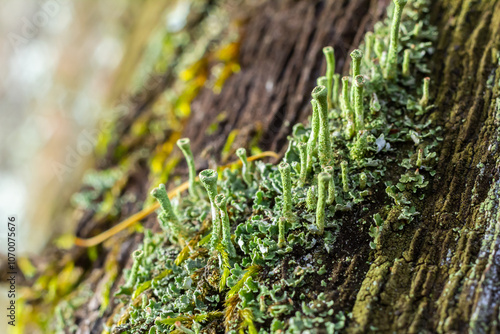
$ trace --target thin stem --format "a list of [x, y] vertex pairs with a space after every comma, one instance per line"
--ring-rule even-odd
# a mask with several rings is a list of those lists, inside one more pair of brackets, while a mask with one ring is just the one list
[[307, 176], [307, 144], [302, 142], [298, 144], [298, 145], [300, 156], [300, 178], [299, 176], [300, 182], [301, 187], [305, 184]]
[[356, 131], [360, 131], [364, 130], [364, 117], [363, 94], [363, 89], [365, 82], [365, 78], [361, 75], [355, 76], [354, 83], [355, 91], [354, 95], [355, 101], [356, 126]]
[[285, 162], [281, 162], [278, 167], [281, 174], [282, 183], [283, 191], [283, 200], [282, 215], [288, 219], [292, 219], [292, 210], [291, 177], [291, 169], [289, 164]]
[[279, 248], [283, 248], [285, 245], [285, 230], [286, 218], [284, 217], [280, 217], [279, 220], [278, 225], [279, 229], [278, 246]]
[[[355, 49], [350, 53], [352, 60], [351, 65], [353, 82], [354, 82], [356, 77], [360, 75], [360, 71], [361, 61], [363, 57], [363, 54], [361, 50], [357, 49]], [[351, 89], [351, 101], [354, 102], [355, 100], [354, 94], [355, 86], [353, 85]]]
[[419, 149], [418, 152], [416, 163], [417, 168], [420, 168], [422, 164], [423, 160], [423, 150], [421, 149]]
[[182, 152], [186, 160], [188, 168], [189, 176], [189, 192], [190, 196], [196, 199], [199, 197], [197, 192], [196, 185], [196, 171], [193, 154], [190, 147], [190, 138], [182, 138], [177, 141], [177, 145]]
[[423, 81], [423, 95], [420, 101], [420, 105], [425, 108], [426, 107], [427, 107], [429, 99], [429, 89], [430, 79], [429, 77], [425, 77]]
[[371, 56], [373, 45], [374, 36], [372, 32], [367, 32], [365, 35], [365, 46], [364, 59], [365, 63], [370, 64], [371, 62]]
[[349, 77], [347, 76], [343, 76], [342, 79], [342, 87], [341, 102], [342, 116], [343, 118], [347, 118], [350, 107], [349, 90]]
[[328, 81], [326, 76], [321, 76], [317, 78], [316, 82], [318, 86], [327, 86], [327, 83]]
[[144, 256], [147, 257], [151, 254], [154, 248], [154, 244], [152, 238], [153, 238], [153, 234], [151, 230], [150, 229], [146, 229], [144, 233], [143, 245], [142, 249], [143, 247]]
[[332, 101], [334, 106], [337, 107], [339, 106], [339, 95], [338, 95], [340, 80], [340, 74], [334, 74], [333, 77], [333, 84]]
[[391, 28], [390, 41], [388, 52], [388, 56], [387, 61], [385, 65], [385, 71], [384, 75], [386, 79], [395, 79], [397, 75], [397, 57], [398, 49], [399, 33], [401, 20], [403, 9], [407, 2], [407, 0], [394, 0], [394, 9]]
[[162, 230], [171, 232], [173, 236], [183, 238], [187, 237], [187, 232], [185, 228], [181, 225], [178, 218], [173, 209], [167, 192], [164, 184], [160, 184], [158, 187], [152, 190], [151, 195], [160, 203], [162, 210], [158, 217], [160, 221], [160, 225]]
[[367, 177], [365, 173], [363, 171], [361, 174], [360, 172], [359, 181], [360, 189], [363, 190], [366, 188], [366, 183]]
[[318, 177], [318, 200], [316, 210], [316, 223], [318, 230], [318, 234], [322, 235], [324, 231], [325, 221], [325, 212], [326, 204], [328, 193], [328, 184], [331, 178], [330, 174], [323, 172], [321, 172]]
[[352, 71], [352, 77], [354, 78], [359, 75], [360, 75], [360, 69], [361, 61], [363, 57], [363, 53], [361, 50], [357, 49], [356, 49], [352, 51], [350, 55], [352, 59], [351, 67]]
[[319, 159], [321, 165], [328, 165], [331, 159], [332, 153], [330, 138], [330, 134], [328, 116], [327, 93], [327, 89], [323, 86], [318, 86], [312, 91], [312, 96], [317, 102], [318, 106], [320, 126], [319, 131]]
[[327, 66], [326, 74], [327, 82], [327, 101], [328, 109], [332, 109], [332, 95], [333, 81], [333, 77], [335, 70], [335, 62], [334, 51], [333, 47], [329, 46], [323, 48], [323, 52], [326, 58]]
[[227, 210], [227, 197], [223, 194], [218, 194], [215, 198], [215, 204], [219, 210], [221, 218], [222, 232], [222, 244], [226, 251], [230, 257], [236, 257], [236, 251], [231, 241], [231, 237], [230, 228], [229, 218]]
[[354, 115], [350, 104], [349, 89], [349, 77], [345, 75], [342, 79], [342, 96], [341, 105], [343, 113], [343, 117], [346, 121], [345, 135], [348, 139], [352, 138], [355, 132]]
[[318, 105], [315, 99], [311, 101], [312, 108], [311, 131], [308, 141], [307, 146], [307, 174], [312, 170], [313, 161], [313, 157], [315, 154], [320, 125], [320, 118], [319, 116]]
[[174, 223], [178, 223], [179, 221], [172, 207], [166, 188], [164, 184], [160, 184], [159, 186], [151, 191], [151, 195], [160, 203], [162, 209], [165, 213], [167, 218], [174, 222]]
[[211, 245], [214, 250], [217, 245], [221, 239], [221, 227], [220, 216], [215, 204], [215, 198], [217, 194], [217, 184], [218, 174], [215, 170], [207, 169], [200, 172], [199, 177], [207, 192], [210, 202], [211, 206], [212, 222], [212, 228]]
[[333, 176], [333, 171], [334, 171], [332, 166], [327, 166], [323, 168], [323, 172], [328, 173], [331, 177], [328, 186], [328, 191], [327, 204], [330, 205], [335, 201], [336, 194], [335, 193], [335, 182]]
[[316, 206], [316, 199], [315, 188], [316, 187], [312, 186], [308, 189], [306, 197], [306, 206], [309, 211], [313, 211]]
[[347, 161], [342, 161], [341, 164], [341, 174], [342, 178], [343, 190], [346, 194], [349, 190], [348, 169], [348, 165]]
[[137, 250], [132, 253], [132, 256], [134, 260], [129, 276], [125, 284], [125, 288], [126, 287], [132, 288], [135, 285], [139, 268], [140, 264], [141, 265], [144, 254], [142, 250]]
[[411, 51], [410, 49], [406, 49], [404, 52], [403, 64], [403, 68], [402, 73], [403, 77], [409, 77], [410, 75], [410, 59]]
[[374, 44], [374, 51], [379, 61], [377, 62], [383, 66], [384, 64], [384, 44], [382, 40], [378, 38], [376, 38]]
[[237, 149], [236, 154], [240, 159], [242, 163], [242, 177], [244, 181], [247, 185], [249, 187], [251, 187], [252, 183], [252, 176], [250, 172], [250, 165], [247, 159], [246, 149], [242, 148], [238, 148], [240, 149]]

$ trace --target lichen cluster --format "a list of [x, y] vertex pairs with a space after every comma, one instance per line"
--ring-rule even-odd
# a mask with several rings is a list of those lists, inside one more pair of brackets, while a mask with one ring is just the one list
[[187, 160], [189, 168], [189, 194], [169, 198], [162, 184], [151, 193], [162, 204], [158, 217], [162, 233], [155, 234], [147, 230], [142, 248], [134, 252], [134, 264], [126, 276], [125, 285], [116, 293], [125, 306], [108, 321], [108, 330], [117, 333], [213, 333], [217, 332], [280, 333], [333, 333], [343, 328], [350, 318], [349, 310], [344, 311], [336, 304], [333, 277], [326, 275], [339, 256], [335, 252], [346, 236], [355, 241], [350, 247], [383, 247], [383, 232], [401, 229], [415, 218], [429, 178], [434, 175], [439, 128], [432, 127], [425, 114], [432, 108], [426, 59], [433, 52], [432, 43], [437, 33], [428, 23], [428, 0], [416, 0], [407, 5], [405, 0], [395, 0], [387, 21], [376, 24], [374, 32], [367, 35], [363, 47], [352, 51], [351, 75], [342, 77], [340, 93], [340, 75], [335, 73], [334, 48], [324, 48], [327, 66], [326, 76], [318, 79], [319, 84], [312, 92], [312, 114], [309, 124], [295, 124], [284, 159], [277, 165], [261, 162], [249, 162], [244, 148], [237, 150], [243, 169], [202, 170], [196, 180], [194, 163], [188, 140], [183, 139], [178, 143]]

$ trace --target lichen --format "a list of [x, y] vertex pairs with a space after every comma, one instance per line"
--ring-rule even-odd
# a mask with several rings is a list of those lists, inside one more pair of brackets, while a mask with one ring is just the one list
[[[243, 150], [237, 151], [244, 167], [243, 171], [226, 169], [221, 173], [204, 170], [200, 178], [208, 193], [197, 198], [176, 200], [178, 220], [192, 235], [186, 246], [179, 245], [166, 233], [160, 234], [161, 241], [155, 244], [145, 242], [142, 248], [148, 255], [137, 272], [134, 297], [147, 296], [141, 304], [123, 297], [124, 311], [131, 315], [111, 328], [115, 332], [198, 332], [301, 333], [333, 333], [344, 328], [353, 315], [335, 304], [331, 279], [327, 274], [335, 263], [347, 262], [357, 264], [356, 260], [331, 253], [348, 233], [360, 236], [350, 247], [368, 246], [375, 250], [384, 247], [384, 233], [401, 230], [419, 214], [417, 209], [433, 172], [437, 132], [421, 115], [431, 108], [428, 86], [424, 87], [424, 101], [417, 85], [427, 74], [427, 49], [435, 37], [433, 28], [419, 25], [427, 14], [419, 10], [429, 1], [419, 0], [418, 7], [408, 3], [399, 41], [387, 21], [376, 25], [375, 32], [366, 39], [365, 52], [353, 52], [353, 78], [343, 77], [340, 97], [332, 70], [334, 61], [332, 48], [324, 48], [328, 67], [327, 75], [313, 92], [311, 123], [294, 128], [285, 159], [279, 165], [257, 162], [250, 169]], [[388, 263], [371, 263], [383, 272], [388, 273]], [[321, 292], [313, 295], [308, 285], [316, 281]], [[383, 47], [390, 44], [392, 49], [385, 65]], [[398, 50], [410, 49], [422, 52], [400, 55]], [[400, 20], [401, 13], [395, 12], [395, 20]], [[367, 297], [366, 306], [372, 301]], [[206, 243], [211, 238], [210, 248]]]

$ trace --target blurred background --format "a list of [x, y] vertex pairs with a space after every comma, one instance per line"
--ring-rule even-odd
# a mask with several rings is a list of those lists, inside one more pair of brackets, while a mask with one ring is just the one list
[[[96, 134], [94, 130], [99, 119], [110, 113], [120, 97], [126, 95], [141, 78], [134, 78], [134, 69], [139, 66], [143, 51], [159, 31], [179, 28], [188, 9], [174, 0], [156, 1], [143, 1], [120, 0], [113, 1], [31, 0], [1, 0], [0, 5], [0, 29], [2, 40], [0, 47], [0, 70], [2, 74], [0, 90], [0, 218], [16, 215], [19, 222], [18, 254], [33, 253], [41, 250], [53, 231], [64, 232], [74, 228], [70, 222], [51, 222], [57, 211], [72, 209], [67, 205], [69, 196], [78, 188], [83, 172], [91, 163]], [[6, 231], [2, 230], [0, 235], [4, 241]], [[171, 11], [166, 11], [167, 7], [175, 7]], [[0, 252], [6, 253], [2, 246]]]
[[[6, 258], [6, 218], [15, 214], [18, 223], [16, 256], [39, 254], [52, 235], [74, 231], [76, 219], [55, 221], [54, 217], [71, 217], [72, 207], [69, 203], [71, 195], [79, 189], [84, 171], [93, 164], [93, 146], [99, 133], [95, 130], [99, 121], [107, 116], [111, 119], [118, 103], [139, 87], [149, 69], [137, 70], [148, 57], [154, 57], [159, 51], [157, 46], [166, 31], [181, 29], [189, 8], [186, 1], [156, 0], [75, 1], [70, 0], [1, 0], [0, 6], [0, 129], [0, 215], [2, 222], [0, 233], [0, 257]], [[6, 305], [6, 285], [0, 285], [0, 306]]]

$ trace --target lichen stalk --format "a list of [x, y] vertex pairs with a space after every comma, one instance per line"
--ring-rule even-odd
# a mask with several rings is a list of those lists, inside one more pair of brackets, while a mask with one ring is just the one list
[[371, 56], [373, 45], [374, 36], [372, 32], [367, 32], [365, 35], [365, 46], [364, 59], [365, 63], [370, 64], [371, 62]]
[[144, 256], [144, 252], [141, 250], [137, 250], [132, 253], [132, 256], [134, 260], [134, 261], [127, 280], [124, 287], [129, 288], [131, 288], [135, 286], [137, 278], [138, 271], [141, 264]]
[[361, 61], [363, 57], [363, 53], [361, 50], [357, 49], [356, 49], [352, 51], [350, 55], [352, 60], [351, 66], [352, 72], [352, 77], [354, 78], [359, 75], [360, 75], [360, 71]]
[[189, 178], [189, 189], [188, 189], [190, 196], [196, 199], [199, 197], [197, 192], [196, 185], [196, 171], [193, 154], [191, 150], [190, 143], [190, 138], [182, 138], [177, 141], [177, 145], [180, 149], [185, 157], [188, 168]]
[[151, 195], [158, 201], [162, 209], [166, 214], [167, 218], [171, 220], [176, 223], [178, 223], [179, 222], [177, 217], [174, 211], [167, 193], [166, 188], [164, 184], [160, 184], [159, 186], [151, 191]]
[[353, 111], [350, 104], [349, 80], [348, 75], [347, 76], [342, 77], [342, 91], [341, 102], [342, 116], [345, 120], [346, 124], [345, 133], [346, 139], [350, 139], [354, 136], [355, 132], [355, 125]]
[[312, 108], [311, 131], [310, 135], [308, 139], [307, 148], [307, 174], [311, 172], [313, 163], [313, 158], [315, 151], [317, 143], [319, 132], [320, 124], [320, 120], [318, 108], [318, 104], [315, 99], [311, 101]]
[[339, 90], [340, 78], [340, 74], [337, 73], [333, 75], [333, 81], [332, 102], [335, 107], [339, 106], [339, 96], [338, 94]]
[[315, 209], [316, 205], [316, 199], [315, 188], [316, 187], [312, 186], [308, 189], [306, 197], [306, 206], [309, 211], [313, 211]]
[[388, 50], [388, 54], [387, 59], [385, 65], [385, 70], [384, 77], [387, 79], [395, 79], [397, 75], [397, 57], [398, 49], [399, 33], [401, 20], [403, 9], [407, 2], [407, 0], [394, 0], [394, 8], [391, 28], [390, 37], [390, 42]]
[[341, 172], [343, 188], [343, 191], [347, 193], [349, 190], [348, 169], [348, 165], [347, 161], [342, 161], [341, 164]]
[[152, 238], [153, 238], [153, 234], [151, 230], [150, 229], [146, 229], [144, 233], [143, 246], [142, 248], [144, 253], [144, 257], [147, 258], [151, 254], [154, 247], [154, 244]]
[[330, 180], [328, 184], [328, 191], [327, 204], [330, 205], [335, 201], [335, 184], [333, 172], [334, 171], [332, 166], [327, 166], [323, 168], [323, 172], [327, 173], [331, 176]]
[[331, 178], [330, 174], [325, 172], [321, 172], [318, 177], [318, 198], [316, 210], [316, 223], [318, 230], [318, 232], [321, 236], [324, 232], [325, 220], [325, 210], [327, 201], [328, 191], [328, 185]]
[[419, 149], [417, 154], [416, 167], [419, 168], [422, 166], [423, 158], [423, 150], [421, 149]]
[[319, 114], [319, 136], [318, 140], [319, 144], [319, 160], [321, 165], [329, 165], [331, 158], [332, 154], [328, 116], [327, 89], [323, 86], [318, 86], [312, 91], [312, 96], [317, 102]]
[[302, 187], [305, 184], [307, 176], [307, 158], [308, 160], [307, 153], [307, 144], [302, 142], [298, 144], [300, 160], [300, 168], [299, 183]]
[[328, 80], [326, 76], [321, 76], [319, 77], [318, 77], [316, 81], [318, 87], [319, 86], [325, 86], [326, 88]]
[[[352, 76], [353, 82], [354, 82], [357, 76], [360, 75], [360, 71], [361, 61], [363, 57], [363, 53], [360, 49], [356, 49], [352, 51], [350, 55], [352, 59], [351, 66]], [[355, 93], [355, 88], [354, 84], [351, 88], [351, 94], [350, 98], [352, 103], [354, 103], [355, 99], [354, 95]]]
[[329, 46], [323, 48], [323, 52], [325, 56], [327, 65], [326, 73], [327, 83], [327, 103], [328, 109], [331, 109], [333, 105], [332, 91], [333, 87], [333, 77], [335, 70], [335, 62], [334, 51], [333, 47]]
[[187, 233], [186, 232], [185, 228], [181, 226], [178, 218], [174, 211], [164, 184], [160, 184], [158, 187], [152, 190], [151, 194], [160, 204], [162, 211], [158, 217], [160, 221], [160, 225], [163, 230], [171, 233], [175, 236], [179, 236], [185, 237]]
[[237, 149], [236, 154], [238, 156], [242, 163], [242, 177], [244, 181], [247, 185], [249, 187], [251, 187], [252, 183], [252, 176], [250, 172], [250, 165], [247, 159], [247, 156], [246, 151], [244, 148], [241, 148]]
[[429, 99], [429, 89], [430, 79], [431, 78], [427, 77], [423, 79], [423, 93], [422, 97], [420, 101], [420, 105], [425, 108], [426, 107], [427, 107]]
[[218, 174], [215, 170], [207, 169], [200, 172], [199, 177], [207, 192], [211, 206], [212, 223], [212, 227], [211, 244], [213, 250], [221, 240], [221, 225], [219, 212], [216, 207], [215, 202], [215, 198], [217, 194], [217, 184]]
[[356, 119], [356, 129], [359, 133], [359, 131], [363, 131], [365, 127], [364, 124], [364, 117], [363, 94], [363, 90], [365, 83], [365, 78], [361, 75], [357, 75], [354, 80], [354, 88], [355, 86], [354, 95], [354, 99]]
[[279, 220], [278, 225], [279, 231], [278, 242], [278, 246], [279, 248], [283, 248], [285, 245], [285, 230], [286, 218], [284, 217], [280, 217]]
[[409, 77], [410, 75], [410, 59], [411, 51], [410, 49], [406, 49], [404, 52], [404, 55], [402, 69], [402, 73], [403, 77]]
[[359, 185], [361, 190], [364, 190], [366, 187], [367, 176], [363, 171], [361, 174], [360, 172], [359, 179]]
[[383, 65], [384, 63], [384, 45], [383, 41], [379, 38], [376, 38], [374, 44], [374, 51], [377, 57], [378, 61], [379, 64]]
[[221, 221], [222, 231], [222, 238], [221, 242], [224, 248], [230, 257], [236, 257], [236, 251], [234, 246], [231, 240], [231, 235], [229, 217], [227, 210], [227, 197], [223, 194], [218, 194], [215, 198], [215, 204], [219, 210], [220, 217]]
[[293, 216], [292, 211], [292, 199], [291, 186], [292, 188], [291, 181], [291, 168], [289, 164], [285, 162], [281, 162], [278, 167], [281, 175], [283, 193], [282, 216], [288, 219], [292, 219]]

